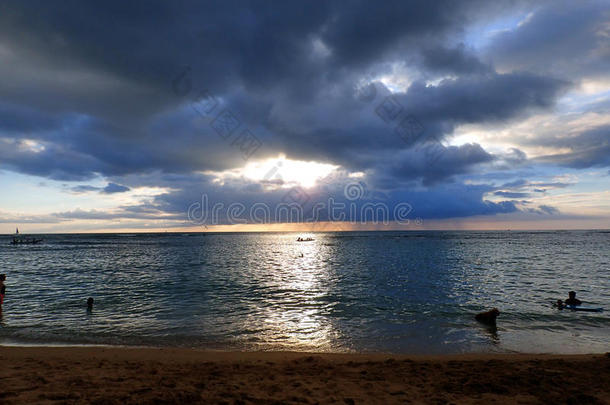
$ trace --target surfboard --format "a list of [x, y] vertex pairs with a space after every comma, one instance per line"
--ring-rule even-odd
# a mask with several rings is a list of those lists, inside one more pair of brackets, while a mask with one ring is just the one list
[[596, 307], [576, 306], [571, 306], [569, 305], [564, 307], [567, 309], [575, 311], [594, 312], [602, 312], [603, 310], [604, 309], [600, 307]]

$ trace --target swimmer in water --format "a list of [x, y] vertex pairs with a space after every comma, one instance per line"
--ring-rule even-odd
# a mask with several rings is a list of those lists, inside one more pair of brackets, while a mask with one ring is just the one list
[[569, 294], [569, 298], [563, 303], [567, 306], [579, 306], [583, 303], [581, 301], [575, 298], [576, 294], [575, 291], [570, 291]]

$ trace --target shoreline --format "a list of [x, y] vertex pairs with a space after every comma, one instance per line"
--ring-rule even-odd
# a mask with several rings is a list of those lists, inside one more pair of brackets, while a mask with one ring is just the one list
[[427, 352], [351, 351], [318, 351], [306, 349], [298, 349], [268, 348], [256, 349], [246, 348], [240, 349], [228, 347], [219, 347], [160, 345], [156, 346], [152, 345], [113, 344], [101, 343], [52, 343], [6, 342], [0, 344], [0, 350], [6, 349], [94, 349], [136, 351], [159, 351], [182, 352], [211, 354], [216, 353], [249, 355], [254, 354], [282, 353], [289, 355], [350, 356], [365, 357], [369, 356], [383, 358], [387, 357], [412, 359], [417, 358], [433, 359], [458, 358], [476, 358], [512, 356], [567, 357], [590, 356], [599, 356], [610, 355], [610, 346], [607, 351], [575, 352], [534, 352], [510, 350], [447, 352], [437, 352], [433, 351]]
[[342, 403], [484, 403], [494, 401], [513, 403], [610, 403], [610, 354], [514, 354], [478, 353], [438, 355], [361, 353], [263, 352], [212, 351], [199, 349], [175, 348], [52, 346], [0, 346], [0, 401], [7, 404], [30, 403], [154, 403]]
[[135, 350], [157, 350], [182, 351], [210, 353], [290, 353], [306, 355], [324, 355], [389, 356], [397, 358], [442, 358], [466, 356], [562, 356], [587, 356], [604, 355], [610, 353], [610, 345], [605, 350], [595, 351], [586, 351], [582, 350], [561, 352], [555, 351], [523, 351], [505, 348], [504, 349], [496, 348], [492, 350], [479, 350], [475, 348], [471, 351], [443, 351], [437, 350], [423, 351], [397, 352], [378, 350], [360, 350], [344, 351], [331, 349], [318, 351], [314, 348], [288, 348], [280, 346], [254, 346], [250, 347], [244, 346], [239, 347], [235, 346], [217, 345], [204, 346], [196, 345], [180, 345], [162, 344], [156, 345], [144, 344], [92, 343], [58, 342], [0, 341], [0, 348], [41, 348], [108, 349]]

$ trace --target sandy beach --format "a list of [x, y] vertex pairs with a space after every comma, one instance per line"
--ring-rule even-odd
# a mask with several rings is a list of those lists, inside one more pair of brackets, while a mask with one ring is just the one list
[[133, 403], [178, 404], [203, 403], [232, 404], [326, 403], [349, 404], [371, 403], [386, 404], [392, 403], [437, 404], [499, 403], [532, 404], [544, 403], [595, 404], [610, 404], [610, 355], [560, 355], [482, 354], [435, 356], [404, 356], [373, 354], [318, 354], [283, 352], [212, 352], [188, 349], [81, 347], [0, 347], [0, 401], [4, 404], [47, 403], [67, 403], [126, 404]]

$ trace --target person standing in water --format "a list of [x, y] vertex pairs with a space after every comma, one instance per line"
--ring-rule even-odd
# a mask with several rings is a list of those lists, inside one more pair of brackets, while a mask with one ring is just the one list
[[0, 274], [0, 314], [2, 311], [2, 307], [5, 295], [6, 287], [4, 283], [4, 282], [6, 279], [6, 275], [4, 274]]

